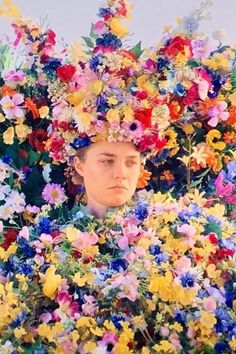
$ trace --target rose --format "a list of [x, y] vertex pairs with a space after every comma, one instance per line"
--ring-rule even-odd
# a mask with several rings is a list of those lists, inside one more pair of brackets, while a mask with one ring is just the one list
[[178, 36], [171, 40], [171, 41], [167, 47], [165, 48], [164, 53], [167, 57], [171, 58], [175, 57], [178, 53], [184, 53], [185, 49], [185, 47], [188, 47], [190, 50], [190, 54], [191, 52], [191, 43], [189, 40], [185, 39], [180, 36]]
[[57, 74], [60, 79], [65, 82], [69, 82], [72, 78], [76, 71], [76, 67], [70, 64], [66, 64], [61, 66], [56, 69]]

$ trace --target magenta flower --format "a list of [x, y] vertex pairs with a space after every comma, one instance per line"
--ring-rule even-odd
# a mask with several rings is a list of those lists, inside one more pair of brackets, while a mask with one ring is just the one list
[[23, 80], [26, 75], [22, 70], [10, 70], [5, 76], [4, 74], [4, 79], [8, 81], [19, 82]]
[[106, 24], [101, 20], [97, 21], [97, 22], [93, 24], [93, 32], [98, 35], [101, 35], [106, 33], [107, 31], [108, 33], [108, 28]]
[[51, 204], [60, 203], [64, 202], [66, 197], [65, 194], [65, 190], [58, 184], [52, 183], [48, 183], [45, 187], [42, 193], [42, 196], [45, 201]]
[[8, 96], [4, 96], [0, 101], [0, 103], [5, 114], [6, 114], [6, 118], [11, 119], [19, 118], [24, 116], [24, 113], [21, 107], [19, 107], [24, 101], [24, 96], [21, 94], [15, 94], [12, 98]]

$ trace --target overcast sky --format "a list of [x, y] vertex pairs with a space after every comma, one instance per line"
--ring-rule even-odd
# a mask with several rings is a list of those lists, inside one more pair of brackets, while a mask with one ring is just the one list
[[[88, 35], [90, 28], [90, 24], [95, 21], [98, 8], [106, 2], [102, 0], [40, 0], [36, 1], [28, 0], [15, 0], [15, 2], [21, 9], [23, 14], [27, 17], [35, 19], [43, 19], [47, 18], [47, 22], [50, 26], [57, 34], [58, 39], [63, 38], [69, 44], [78, 40], [81, 35]], [[189, 14], [195, 8], [200, 6], [200, 0], [133, 0], [134, 7], [132, 13], [132, 22], [128, 23], [129, 31], [133, 34], [130, 40], [130, 45], [134, 44], [142, 39], [143, 46], [150, 46], [157, 43], [165, 24], [174, 24], [177, 17], [182, 17]], [[211, 10], [211, 20], [202, 22], [201, 29], [211, 35], [212, 31], [222, 29], [226, 32], [225, 43], [236, 45], [236, 28], [235, 24], [236, 0], [215, 0]], [[0, 33], [9, 32], [9, 23], [0, 17]]]

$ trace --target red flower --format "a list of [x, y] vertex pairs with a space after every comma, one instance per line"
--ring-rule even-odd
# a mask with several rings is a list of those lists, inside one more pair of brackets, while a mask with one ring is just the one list
[[4, 250], [7, 250], [8, 248], [11, 244], [12, 243], [16, 241], [17, 235], [18, 234], [14, 229], [10, 228], [2, 235], [4, 236], [4, 240], [0, 245]]
[[141, 108], [136, 111], [135, 112], [135, 119], [139, 120], [145, 127], [146, 128], [148, 128], [152, 126], [152, 120], [151, 122], [152, 113], [152, 109], [149, 109]]
[[164, 53], [167, 57], [171, 58], [175, 57], [178, 53], [184, 53], [185, 49], [185, 47], [189, 47], [191, 54], [191, 44], [189, 40], [185, 39], [180, 36], [178, 36], [171, 40], [171, 41], [168, 46], [164, 49]]
[[28, 138], [29, 142], [32, 147], [37, 151], [39, 152], [43, 152], [45, 150], [45, 146], [44, 142], [46, 141], [48, 137], [47, 133], [44, 129], [40, 128], [35, 130], [28, 136]]
[[146, 99], [148, 96], [148, 94], [144, 91], [139, 91], [138, 93], [137, 91], [136, 97], [140, 100]]
[[66, 64], [61, 66], [56, 69], [57, 74], [60, 79], [65, 82], [69, 82], [72, 78], [76, 71], [76, 67], [70, 64]]
[[218, 238], [216, 233], [212, 232], [208, 234], [208, 237], [211, 243], [214, 244], [218, 244]]
[[157, 151], [161, 150], [165, 145], [166, 143], [166, 139], [160, 139], [158, 135], [158, 133], [153, 133], [153, 134], [145, 136], [142, 140], [139, 146], [140, 153], [150, 149], [153, 149]]

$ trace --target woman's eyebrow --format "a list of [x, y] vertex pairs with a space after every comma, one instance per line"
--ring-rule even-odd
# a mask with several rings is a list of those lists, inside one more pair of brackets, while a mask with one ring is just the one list
[[[105, 152], [101, 153], [98, 154], [101, 155], [109, 157], [117, 157], [117, 155], [111, 153]], [[131, 158], [136, 159], [140, 156], [136, 155], [129, 155], [125, 158]]]

